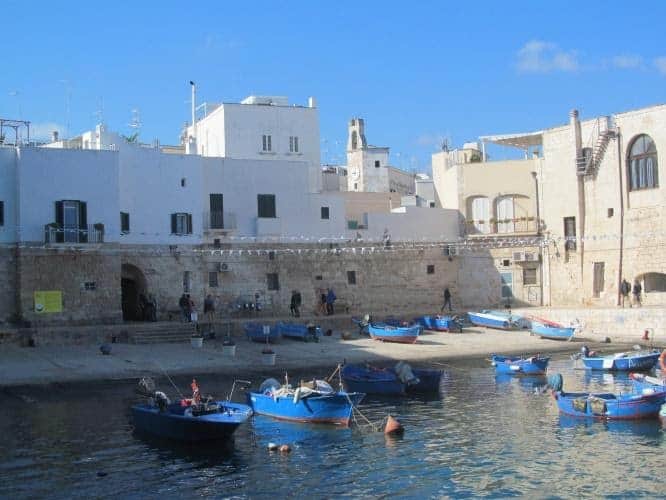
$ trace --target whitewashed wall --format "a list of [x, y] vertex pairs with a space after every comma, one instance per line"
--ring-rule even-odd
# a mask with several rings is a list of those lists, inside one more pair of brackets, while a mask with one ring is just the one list
[[16, 192], [16, 164], [17, 156], [15, 147], [0, 147], [0, 200], [4, 202], [4, 225], [0, 227], [0, 243], [9, 243], [16, 242], [17, 235], [16, 231], [17, 227]]

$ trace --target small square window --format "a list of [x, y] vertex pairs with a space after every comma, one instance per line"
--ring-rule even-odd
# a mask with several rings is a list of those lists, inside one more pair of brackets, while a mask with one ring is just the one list
[[330, 217], [330, 212], [329, 207], [321, 207], [321, 219], [329, 219]]
[[347, 271], [347, 276], [348, 284], [351, 285], [355, 285], [356, 283], [356, 272], [354, 271]]
[[270, 251], [269, 250], [268, 255], [269, 260], [275, 260], [275, 253], [274, 251]]
[[510, 267], [510, 259], [503, 259], [502, 262], [502, 267]]
[[83, 285], [83, 289], [87, 291], [92, 291], [96, 290], [96, 282], [92, 281], [93, 282], [85, 282]]
[[267, 276], [267, 289], [270, 291], [276, 291], [280, 289], [279, 282], [279, 278], [277, 273], [268, 273]]
[[181, 183], [181, 187], [186, 187], [186, 178], [181, 178], [180, 185]]
[[213, 288], [217, 288], [219, 286], [218, 283], [218, 273], [215, 271], [213, 271], [208, 273], [208, 283], [209, 287]]
[[120, 212], [121, 228], [121, 232], [122, 234], [126, 234], [130, 232], [130, 217], [129, 213], [125, 212]]
[[435, 266], [433, 265], [427, 265], [427, 274], [434, 274], [435, 272]]
[[537, 283], [537, 269], [535, 268], [524, 268], [523, 271], [523, 284], [526, 285], [536, 285]]
[[614, 214], [614, 209], [612, 208], [608, 208], [607, 210], [607, 214], [608, 218], [612, 218]]
[[321, 275], [316, 275], [315, 278], [315, 280], [319, 281], [323, 280], [323, 276]]
[[429, 203], [429, 207], [431, 208], [435, 208], [435, 203], [436, 202], [432, 201], [430, 202]]
[[380, 162], [379, 160], [375, 160], [374, 164], [375, 168], [379, 168], [380, 166]]

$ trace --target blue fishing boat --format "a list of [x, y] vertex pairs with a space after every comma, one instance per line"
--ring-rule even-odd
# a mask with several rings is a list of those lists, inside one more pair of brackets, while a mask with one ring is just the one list
[[576, 329], [575, 327], [566, 327], [558, 323], [542, 320], [532, 319], [531, 324], [531, 333], [547, 339], [558, 340], [567, 340], [569, 341], [573, 339]]
[[601, 356], [589, 356], [585, 345], [582, 349], [583, 355], [581, 359], [586, 369], [594, 370], [619, 371], [650, 371], [656, 364], [660, 355], [659, 351], [643, 352], [623, 352], [611, 355]]
[[243, 324], [243, 328], [248, 339], [255, 342], [268, 343], [273, 343], [280, 339], [280, 332], [275, 326], [260, 324], [262, 323], [248, 322]]
[[560, 412], [570, 416], [603, 419], [634, 419], [653, 418], [658, 416], [661, 407], [666, 400], [666, 388], [660, 391], [650, 390], [645, 393], [641, 391], [618, 395], [611, 393], [566, 393], [562, 391], [553, 392], [553, 396], [556, 400]]
[[422, 328], [420, 325], [402, 326], [394, 326], [383, 323], [370, 323], [367, 328], [369, 334], [372, 339], [388, 342], [405, 343], [412, 344], [416, 342], [421, 332]]
[[302, 384], [295, 388], [288, 385], [281, 385], [274, 379], [266, 379], [258, 391], [248, 393], [248, 401], [254, 412], [258, 414], [284, 420], [308, 423], [322, 423], [349, 426], [354, 406], [360, 403], [365, 394], [356, 392], [350, 393], [335, 390], [326, 382], [322, 380], [316, 380], [309, 384]]
[[490, 361], [495, 368], [496, 373], [501, 374], [530, 375], [542, 375], [546, 373], [547, 368], [550, 358], [537, 355], [529, 357], [508, 357], [493, 354]]
[[[131, 411], [135, 430], [164, 438], [188, 442], [195, 442], [221, 440], [230, 438], [238, 426], [247, 420], [252, 414], [252, 409], [247, 405], [225, 401], [202, 401], [198, 395], [198, 386], [192, 399], [182, 399], [172, 403], [164, 393], [159, 391], [143, 392], [150, 398], [147, 403], [133, 405]], [[196, 386], [195, 380], [192, 387]]]
[[341, 378], [345, 390], [352, 392], [362, 392], [367, 394], [386, 395], [401, 395], [407, 393], [419, 394], [438, 393], [442, 374], [442, 370], [413, 368], [403, 361], [399, 361], [393, 368], [379, 368], [369, 365], [344, 365], [341, 369]]
[[470, 322], [475, 325], [489, 328], [507, 330], [514, 330], [518, 328], [518, 325], [512, 316], [504, 313], [499, 315], [496, 311], [483, 310], [479, 312], [467, 312]]
[[629, 376], [632, 380], [634, 385], [637, 389], [642, 391], [647, 389], [660, 390], [666, 390], [666, 378], [661, 378], [649, 376], [641, 373], [630, 373]]
[[445, 316], [437, 315], [433, 316], [425, 315], [417, 318], [414, 320], [427, 330], [452, 332], [450, 331], [462, 332], [462, 321], [456, 316], [451, 316], [447, 315]]
[[313, 324], [303, 324], [284, 322], [277, 322], [276, 327], [279, 334], [284, 337], [295, 338], [307, 341], [314, 341], [318, 342], [322, 334], [320, 327]]

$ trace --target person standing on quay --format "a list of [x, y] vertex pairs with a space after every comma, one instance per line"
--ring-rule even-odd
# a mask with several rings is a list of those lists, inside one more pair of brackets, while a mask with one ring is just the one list
[[215, 311], [215, 303], [213, 298], [211, 294], [208, 294], [204, 301], [204, 315], [205, 315], [209, 325], [209, 332], [213, 332], [214, 328], [213, 326]]
[[442, 307], [440, 312], [443, 312], [444, 310], [447, 306], [448, 304], [448, 309], [450, 313], [452, 310], [451, 299], [451, 295], [450, 291], [448, 287], [446, 287], [444, 291], [444, 303]]
[[640, 280], [635, 280], [632, 291], [633, 293], [633, 304], [640, 308], [641, 305], [641, 299], [642, 287], [639, 281]]
[[624, 309], [625, 305], [625, 302], [628, 302], [629, 298], [629, 294], [631, 290], [631, 286], [627, 280], [623, 279], [620, 287], [621, 297], [621, 304]]
[[332, 288], [329, 288], [327, 294], [326, 299], [326, 303], [327, 315], [333, 315], [334, 313], [334, 302], [335, 302], [337, 298]]

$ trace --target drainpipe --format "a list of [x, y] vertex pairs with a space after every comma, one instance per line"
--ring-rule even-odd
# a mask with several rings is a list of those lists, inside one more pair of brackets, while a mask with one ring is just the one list
[[619, 252], [618, 275], [618, 282], [617, 305], [621, 306], [621, 293], [620, 289], [623, 277], [623, 254], [624, 218], [624, 193], [625, 191], [623, 185], [624, 174], [622, 164], [622, 138], [620, 129], [617, 126], [616, 130], [617, 146], [618, 164], [618, 168], [620, 209], [620, 231]]
[[[584, 247], [585, 225], [585, 194], [584, 175], [579, 175], [576, 171], [577, 179], [578, 203], [578, 220], [579, 234], [577, 247], [580, 249], [580, 284], [583, 289], [583, 297], [584, 295]], [[578, 169], [577, 161], [582, 155], [582, 145], [581, 128], [578, 111], [574, 108], [570, 113], [570, 122], [573, 139], [575, 146], [575, 152], [574, 165]]]
[[[539, 194], [539, 188], [537, 172], [532, 170], [531, 174], [534, 180], [535, 186], [536, 215], [536, 221], [537, 237], [541, 237], [540, 211]], [[543, 296], [544, 292], [543, 275], [544, 277], [543, 268], [544, 263], [542, 262], [539, 267], [541, 292], [540, 295], [540, 306], [544, 306], [544, 300]], [[545, 254], [544, 259], [545, 261]]]

